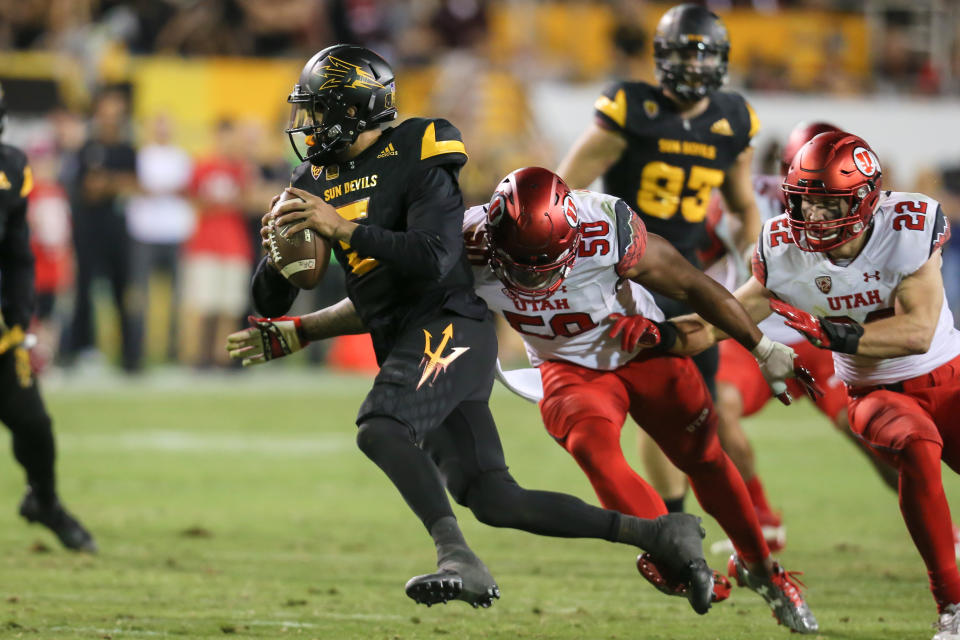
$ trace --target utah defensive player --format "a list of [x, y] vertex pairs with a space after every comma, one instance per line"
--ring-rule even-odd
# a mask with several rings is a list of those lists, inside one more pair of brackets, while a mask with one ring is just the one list
[[[616, 82], [595, 102], [594, 121], [559, 165], [558, 172], [571, 188], [587, 188], [599, 175], [603, 177], [603, 192], [622, 198], [640, 217], [649, 230], [665, 238], [692, 264], [700, 266], [695, 252], [706, 236], [704, 219], [713, 189], [720, 188], [729, 211], [742, 222], [735, 242], [742, 252], [750, 249], [761, 227], [750, 179], [753, 148], [750, 144], [760, 125], [755, 113], [741, 94], [719, 91], [726, 79], [729, 44], [727, 30], [718, 17], [704, 7], [692, 3], [673, 7], [660, 19], [654, 38], [654, 56], [659, 87], [642, 82]], [[641, 439], [642, 453], [653, 484], [667, 500], [669, 510], [681, 510], [686, 488], [684, 477], [664, 464], [658, 449]], [[713, 397], [718, 359], [717, 349], [711, 348], [693, 358]], [[690, 311], [689, 307], [655, 293], [655, 299], [668, 318]]]
[[[717, 392], [716, 407], [719, 421], [718, 432], [722, 446], [737, 467], [747, 484], [767, 541], [773, 552], [782, 549], [786, 543], [786, 531], [781, 514], [770, 506], [760, 477], [756, 470], [754, 451], [740, 423], [741, 417], [748, 417], [760, 411], [772, 397], [764, 379], [750, 354], [735, 341], [727, 340], [719, 343], [720, 363], [717, 375]], [[824, 394], [815, 401], [817, 407], [840, 432], [848, 436], [867, 456], [888, 486], [897, 491], [897, 474], [893, 468], [872, 456], [867, 448], [850, 432], [846, 409], [847, 398], [845, 386], [834, 374], [831, 352], [817, 349], [794, 330], [784, 325], [782, 317], [770, 317], [759, 324], [760, 329], [773, 339], [789, 345], [803, 358], [804, 364], [821, 384]], [[780, 175], [758, 175], [753, 178], [757, 204], [764, 222], [785, 212], [787, 202], [781, 186], [793, 158], [803, 145], [818, 134], [839, 129], [825, 122], [802, 122], [795, 126], [789, 135], [782, 151]], [[744, 280], [722, 276], [735, 272], [722, 260], [706, 271], [730, 290], [735, 290]], [[732, 550], [728, 540], [715, 543], [710, 550], [716, 553]], [[726, 262], [740, 257], [728, 252]], [[794, 384], [791, 389], [796, 396], [800, 390]], [[710, 206], [720, 206], [715, 199]]]
[[[573, 456], [588, 477], [604, 506], [647, 518], [667, 512], [662, 500], [629, 466], [620, 447], [621, 430], [628, 412], [688, 477], [701, 504], [730, 535], [750, 573], [749, 585], [769, 603], [779, 621], [795, 632], [816, 632], [818, 625], [792, 578], [771, 558], [744, 482], [719, 444], [712, 401], [691, 359], [668, 352], [675, 343], [683, 343], [682, 329], [665, 321], [649, 290], [683, 301], [711, 317], [751, 350], [766, 380], [779, 384], [793, 369], [793, 351], [764, 337], [726, 290], [683, 259], [663, 238], [646, 232], [645, 226], [622, 199], [594, 192], [570, 190], [558, 176], [546, 169], [534, 167], [514, 171], [501, 182], [488, 206], [468, 209], [464, 222], [465, 242], [474, 267], [477, 293], [522, 336], [532, 364], [539, 368], [544, 388], [540, 409], [548, 433]], [[652, 347], [638, 352], [638, 344]]]
[[[845, 132], [821, 133], [805, 145], [795, 157], [783, 185], [789, 204], [788, 212], [765, 223], [753, 264], [753, 277], [735, 293], [756, 321], [769, 315], [771, 306], [817, 347], [832, 350], [836, 373], [847, 386], [850, 428], [879, 457], [898, 469], [901, 514], [926, 566], [939, 614], [934, 640], [960, 640], [960, 575], [956, 564], [950, 514], [941, 479], [941, 460], [960, 471], [960, 337], [943, 294], [940, 249], [949, 236], [949, 225], [939, 204], [923, 194], [881, 191], [878, 185], [882, 173], [878, 158], [865, 140]], [[710, 334], [704, 344], [723, 335], [715, 330], [693, 334], [691, 344]]]
[[[357, 442], [365, 454], [385, 472], [435, 541], [438, 571], [409, 579], [405, 593], [417, 602], [429, 605], [456, 599], [487, 608], [499, 594], [498, 584], [464, 540], [443, 487], [487, 525], [521, 529], [543, 535], [605, 539], [644, 548], [688, 586], [690, 604], [701, 614], [710, 607], [713, 576], [702, 557], [700, 521], [684, 513], [647, 520], [595, 507], [566, 494], [522, 489], [508, 471], [496, 426], [488, 408], [497, 351], [495, 328], [485, 303], [476, 295], [462, 240], [463, 202], [457, 179], [467, 156], [458, 130], [445, 120], [411, 118], [394, 127], [380, 128], [396, 116], [394, 74], [388, 63], [372, 51], [358, 46], [334, 45], [309, 59], [289, 99], [293, 107], [289, 136], [304, 162], [293, 171], [291, 192], [300, 197], [277, 205], [264, 220], [264, 229], [289, 224], [288, 235], [309, 227], [332, 242], [338, 260], [345, 268], [348, 299], [304, 318], [252, 318], [253, 327], [228, 336], [229, 354], [249, 365], [289, 354], [311, 340], [349, 333], [371, 333], [380, 371], [359, 412]], [[269, 261], [269, 254], [260, 264], [252, 285], [257, 310], [274, 317], [286, 313], [298, 292]]]

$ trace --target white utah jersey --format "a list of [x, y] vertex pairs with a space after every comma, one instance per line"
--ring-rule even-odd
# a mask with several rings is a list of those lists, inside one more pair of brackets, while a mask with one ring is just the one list
[[[859, 255], [844, 267], [830, 261], [826, 254], [802, 251], [794, 245], [786, 213], [764, 223], [753, 274], [774, 294], [789, 304], [820, 317], [847, 317], [861, 324], [895, 314], [895, 293], [901, 281], [917, 271], [949, 237], [949, 225], [938, 203], [923, 194], [886, 191], [881, 194], [873, 218], [871, 234]], [[840, 379], [852, 386], [894, 383], [929, 372], [960, 354], [960, 333], [953, 327], [953, 318], [944, 298], [930, 350], [923, 354], [878, 359], [841, 353], [833, 353], [835, 370]]]
[[621, 350], [621, 339], [607, 336], [614, 323], [608, 319], [609, 314], [642, 315], [658, 322], [665, 318], [647, 290], [634, 282], [620, 278], [616, 267], [624, 267], [641, 256], [646, 243], [646, 232], [641, 221], [621, 199], [603, 194], [582, 190], [573, 192], [583, 236], [574, 265], [560, 288], [549, 297], [539, 300], [526, 300], [509, 295], [484, 259], [485, 245], [484, 233], [486, 216], [485, 207], [477, 206], [467, 210], [464, 220], [464, 234], [474, 273], [476, 290], [494, 312], [501, 314], [523, 338], [530, 361], [535, 367], [548, 360], [561, 360], [597, 370], [613, 370], [623, 365], [637, 354]]

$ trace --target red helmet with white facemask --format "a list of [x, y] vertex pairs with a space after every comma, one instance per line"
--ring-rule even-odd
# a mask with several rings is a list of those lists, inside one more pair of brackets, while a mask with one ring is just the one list
[[538, 299], [548, 297], [559, 288], [574, 263], [581, 237], [577, 205], [570, 190], [561, 178], [550, 170], [539, 167], [527, 167], [512, 172], [501, 181], [488, 205], [486, 227], [489, 246], [489, 264], [498, 278], [512, 295], [529, 299]]
[[[878, 156], [862, 138], [842, 131], [833, 131], [817, 135], [803, 146], [793, 159], [782, 186], [787, 197], [790, 228], [797, 246], [804, 251], [819, 252], [829, 251], [861, 235], [869, 226], [879, 197], [882, 174]], [[850, 207], [843, 216], [828, 220], [808, 221], [803, 216], [801, 203], [804, 196], [842, 198]]]

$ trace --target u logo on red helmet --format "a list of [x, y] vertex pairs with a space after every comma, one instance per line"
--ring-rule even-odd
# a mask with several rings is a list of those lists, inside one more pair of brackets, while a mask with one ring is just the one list
[[489, 225], [497, 226], [502, 218], [507, 206], [505, 197], [502, 194], [496, 193], [489, 205], [487, 212], [487, 221]]
[[872, 177], [878, 173], [880, 168], [878, 159], [872, 151], [862, 146], [857, 146], [853, 152], [853, 157], [856, 165], [859, 171], [868, 177]]
[[577, 207], [572, 195], [568, 193], [564, 198], [563, 205], [563, 211], [565, 220], [571, 228], [577, 228], [579, 223]]

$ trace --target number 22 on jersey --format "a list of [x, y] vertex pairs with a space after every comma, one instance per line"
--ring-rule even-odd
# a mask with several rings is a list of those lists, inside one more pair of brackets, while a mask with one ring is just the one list
[[[370, 258], [361, 258], [346, 242], [340, 241], [341, 248], [346, 252], [349, 267], [354, 275], [361, 276], [365, 274], [378, 265], [377, 260]], [[369, 198], [364, 198], [336, 208], [337, 213], [346, 220], [353, 221], [365, 218], [367, 217]]]
[[[692, 223], [700, 222], [705, 218], [707, 206], [712, 190], [723, 184], [725, 175], [722, 170], [693, 165], [687, 177], [683, 168], [660, 161], [646, 163], [642, 171], [640, 189], [637, 195], [638, 205], [642, 212], [650, 216], [663, 219], [672, 218], [679, 210], [685, 221]], [[686, 187], [696, 194], [680, 198], [686, 182]]]

